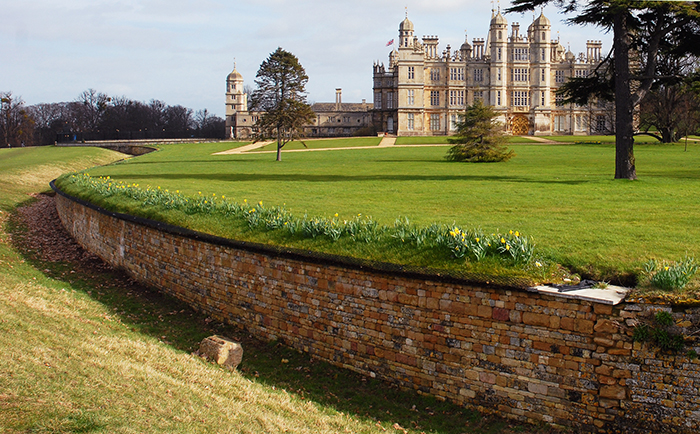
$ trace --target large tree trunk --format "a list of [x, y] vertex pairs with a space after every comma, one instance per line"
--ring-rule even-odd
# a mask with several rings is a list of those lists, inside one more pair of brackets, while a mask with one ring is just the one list
[[615, 179], [636, 179], [636, 172], [633, 148], [634, 141], [633, 128], [633, 106], [630, 83], [630, 71], [629, 56], [630, 44], [626, 11], [620, 11], [615, 15], [613, 31], [614, 35], [615, 71], [616, 141], [616, 150]]
[[281, 129], [279, 126], [277, 129], [277, 154], [276, 161], [281, 161], [282, 138], [281, 135]]

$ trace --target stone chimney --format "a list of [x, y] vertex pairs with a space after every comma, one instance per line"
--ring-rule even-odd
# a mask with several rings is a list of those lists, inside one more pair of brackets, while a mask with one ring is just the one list
[[336, 88], [336, 96], [335, 107], [335, 111], [341, 111], [342, 97], [342, 89], [340, 88]]

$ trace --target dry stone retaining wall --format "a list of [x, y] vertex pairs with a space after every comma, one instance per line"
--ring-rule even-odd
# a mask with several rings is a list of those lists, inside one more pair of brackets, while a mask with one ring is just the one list
[[[296, 348], [343, 367], [474, 408], [521, 420], [542, 421], [592, 432], [698, 432], [700, 428], [700, 362], [685, 356], [660, 355], [647, 345], [632, 342], [629, 326], [654, 306], [624, 303], [617, 306], [505, 288], [478, 287], [464, 282], [354, 266], [301, 254], [230, 241], [105, 211], [58, 193], [57, 206], [63, 224], [81, 245], [136, 278], [174, 296], [222, 321], [238, 324], [262, 339], [279, 339]], [[697, 321], [698, 311], [693, 309], [674, 313], [676, 320], [687, 325]]]

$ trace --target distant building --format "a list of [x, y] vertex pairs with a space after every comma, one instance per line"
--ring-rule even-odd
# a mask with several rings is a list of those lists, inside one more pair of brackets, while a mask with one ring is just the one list
[[459, 114], [478, 99], [494, 107], [506, 132], [515, 135], [591, 134], [609, 132], [612, 121], [606, 104], [588, 106], [562, 105], [555, 92], [570, 77], [584, 77], [600, 63], [602, 47], [601, 41], [587, 41], [587, 54], [574, 55], [551, 37], [551, 23], [542, 13], [528, 28], [526, 35], [521, 35], [519, 23], [513, 23], [508, 36], [508, 22], [499, 11], [493, 11], [487, 39], [473, 39], [471, 46], [466, 40], [459, 49], [453, 52], [449, 44], [441, 53], [438, 48], [438, 36], [424, 36], [421, 43], [414, 35], [414, 25], [407, 17], [399, 26], [398, 47], [390, 52], [388, 68], [381, 64], [374, 64], [374, 101], [373, 122], [379, 130], [403, 136], [422, 135], [449, 135], [454, 133]]
[[233, 71], [227, 76], [226, 87], [226, 110], [225, 114], [226, 138], [245, 139], [251, 138], [253, 134], [253, 126], [257, 121], [259, 113], [255, 112], [249, 112], [248, 107], [248, 96], [244, 91], [244, 82], [243, 77], [236, 69], [235, 64]]
[[[363, 100], [362, 103], [342, 103], [342, 89], [336, 89], [336, 103], [316, 103], [310, 106], [316, 114], [315, 120], [303, 129], [306, 137], [332, 137], [375, 134], [376, 130], [371, 127], [372, 115], [372, 105]], [[244, 139], [250, 139], [254, 132], [254, 125], [261, 113], [248, 111], [248, 95], [243, 91], [244, 81], [242, 76], [234, 66], [234, 70], [228, 75], [226, 86], [226, 120], [227, 138]]]
[[372, 115], [371, 111], [373, 106], [364, 100], [360, 103], [342, 103], [342, 89], [336, 89], [336, 99], [335, 103], [315, 103], [311, 105], [311, 109], [316, 113], [316, 118], [314, 122], [308, 126], [304, 128], [306, 137], [334, 137], [376, 134], [376, 131], [371, 127]]

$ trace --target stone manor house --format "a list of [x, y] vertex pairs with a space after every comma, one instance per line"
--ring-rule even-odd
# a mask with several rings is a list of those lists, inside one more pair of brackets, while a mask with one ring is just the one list
[[[585, 77], [602, 61], [602, 42], [587, 40], [587, 52], [576, 55], [563, 47], [558, 39], [552, 39], [550, 20], [542, 14], [531, 23], [526, 34], [521, 34], [519, 23], [509, 24], [500, 11], [493, 11], [487, 38], [473, 39], [471, 45], [467, 40], [455, 51], [448, 45], [440, 52], [437, 36], [423, 36], [421, 42], [414, 34], [414, 24], [406, 17], [399, 25], [398, 46], [390, 52], [388, 66], [378, 63], [374, 64], [374, 99], [372, 104], [363, 103], [347, 104], [341, 102], [341, 90], [336, 89], [336, 103], [319, 103], [312, 106], [318, 118], [304, 130], [311, 137], [349, 136], [373, 126], [376, 131], [403, 136], [446, 135], [454, 134], [459, 114], [478, 99], [494, 107], [506, 133], [514, 135], [584, 135], [610, 132], [613, 120], [610, 104], [594, 104], [587, 106], [563, 104], [555, 92], [570, 77]], [[234, 68], [227, 80], [226, 107], [226, 125], [231, 137], [242, 138], [249, 137], [258, 115], [247, 111], [247, 96], [243, 91], [243, 78]]]

